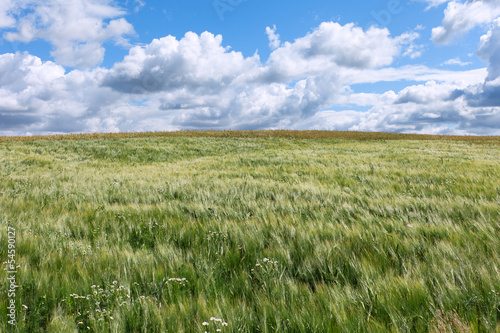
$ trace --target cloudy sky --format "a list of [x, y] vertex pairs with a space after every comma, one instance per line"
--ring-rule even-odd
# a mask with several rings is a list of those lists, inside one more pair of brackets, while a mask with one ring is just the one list
[[314, 129], [444, 134], [500, 135], [500, 0], [373, 0], [369, 1], [199, 0], [166, 1], [154, 0], [1, 0], [0, 5], [0, 135], [15, 135], [87, 132], [150, 131], [190, 129]]

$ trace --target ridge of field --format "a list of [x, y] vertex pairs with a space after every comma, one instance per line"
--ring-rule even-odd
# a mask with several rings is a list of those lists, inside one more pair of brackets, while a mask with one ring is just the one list
[[[16, 228], [16, 261], [18, 265], [15, 332], [314, 332], [500, 332], [500, 151], [497, 138], [402, 140], [383, 139], [365, 140], [287, 138], [289, 131], [251, 132], [232, 137], [226, 132], [179, 132], [146, 137], [120, 138], [120, 134], [83, 135], [84, 141], [63, 135], [35, 141], [0, 141], [0, 262], [7, 261], [7, 228]], [[8, 282], [4, 273], [0, 279], [0, 332], [7, 332], [12, 328], [7, 324]]]
[[207, 137], [222, 138], [226, 137], [231, 138], [276, 138], [299, 139], [328, 139], [351, 140], [442, 140], [465, 141], [480, 143], [500, 144], [500, 136], [469, 136], [447, 135], [413, 134], [398, 133], [376, 132], [338, 131], [310, 130], [221, 130], [217, 131], [209, 130], [206, 131], [188, 130], [182, 131], [152, 132], [129, 132], [107, 133], [68, 134], [46, 135], [12, 136], [0, 136], [0, 142], [11, 141], [70, 140], [110, 139], [144, 138], [167, 137]]

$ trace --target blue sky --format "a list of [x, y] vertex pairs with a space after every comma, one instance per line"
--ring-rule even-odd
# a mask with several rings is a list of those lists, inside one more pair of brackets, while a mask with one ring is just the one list
[[153, 131], [189, 129], [271, 129], [275, 128], [380, 131], [414, 133], [487, 135], [500, 135], [500, 5], [498, 0], [450, 0], [301, 1], [226, 0], [188, 1], [131, 0], [125, 1], [93, 0], [72, 0], [64, 1], [4, 0], [0, 6], [0, 135], [19, 135], [81, 132]]

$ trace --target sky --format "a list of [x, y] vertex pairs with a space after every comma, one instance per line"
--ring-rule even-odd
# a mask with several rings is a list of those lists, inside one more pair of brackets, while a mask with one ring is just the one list
[[457, 135], [500, 135], [500, 0], [374, 0], [370, 1], [196, 0], [170, 1], [148, 0], [1, 0], [0, 5], [0, 135], [24, 135], [68, 133], [197, 130], [313, 129]]

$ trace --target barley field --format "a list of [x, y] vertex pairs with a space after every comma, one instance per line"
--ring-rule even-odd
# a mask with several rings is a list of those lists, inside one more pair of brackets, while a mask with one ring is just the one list
[[[8, 271], [8, 230], [15, 230], [16, 296], [8, 298], [9, 284], [6, 272], [0, 278], [0, 332], [414, 332], [500, 332], [500, 137], [438, 137], [376, 133], [267, 131], [249, 132], [214, 132], [136, 133], [36, 137], [0, 138], [0, 256], [3, 272]], [[8, 323], [9, 299], [15, 299], [15, 326]]]

